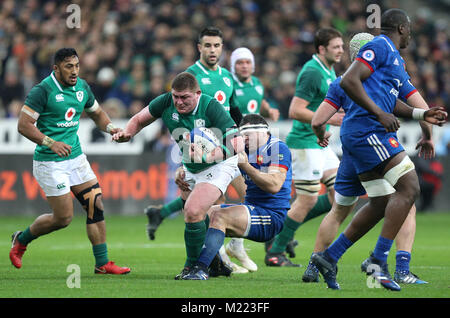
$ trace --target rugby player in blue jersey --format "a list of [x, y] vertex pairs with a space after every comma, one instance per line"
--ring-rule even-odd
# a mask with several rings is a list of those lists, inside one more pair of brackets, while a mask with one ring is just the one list
[[183, 276], [182, 279], [189, 280], [205, 280], [209, 278], [208, 267], [215, 257], [223, 243], [226, 236], [233, 237], [241, 237], [259, 242], [264, 242], [270, 240], [281, 231], [287, 212], [290, 207], [292, 174], [291, 167], [291, 154], [286, 144], [277, 138], [271, 136], [267, 123], [263, 117], [257, 114], [249, 114], [243, 117], [240, 127], [240, 133], [244, 138], [246, 146], [246, 151], [239, 154], [239, 167], [247, 185], [245, 200], [243, 204], [213, 206], [208, 212], [210, 222], [203, 248], [196, 264], [187, 275]]
[[[335, 188], [335, 201], [331, 210], [321, 222], [317, 235], [314, 249], [315, 253], [324, 251], [333, 241], [338, 231], [339, 226], [353, 209], [359, 196], [366, 194], [358, 178], [355, 168], [344, 152], [343, 159], [338, 170]], [[397, 283], [412, 284], [422, 284], [427, 282], [420, 279], [409, 270], [409, 266], [415, 233], [415, 207], [414, 205], [396, 237], [397, 252], [396, 257], [396, 270], [393, 278]], [[330, 89], [325, 99], [319, 107], [313, 118], [312, 125], [314, 131], [318, 137], [318, 142], [326, 148], [330, 134], [325, 131], [325, 124], [341, 107], [345, 109], [352, 103], [339, 85], [341, 78], [337, 78], [330, 86]], [[412, 106], [428, 110], [428, 106], [416, 89], [410, 85], [403, 85], [398, 96]], [[431, 137], [431, 130], [429, 125], [421, 122], [423, 137], [417, 146], [421, 148], [418, 156], [430, 157], [434, 156], [434, 147]], [[359, 33], [350, 40], [350, 57], [352, 62], [362, 46], [373, 39], [373, 35], [366, 33]], [[319, 276], [317, 268], [310, 262], [301, 279], [305, 282], [319, 282]], [[446, 115], [439, 109], [433, 109], [424, 117], [428, 122], [434, 124], [439, 124], [444, 121], [434, 118]], [[401, 111], [403, 105], [399, 103], [394, 110], [395, 115], [411, 117], [412, 109], [403, 106], [403, 115]], [[370, 264], [370, 258], [362, 264], [361, 269], [366, 272]], [[363, 209], [370, 209], [372, 205], [366, 204]], [[382, 178], [379, 183], [386, 184]]]
[[[341, 128], [341, 139], [346, 160], [352, 163], [369, 198], [373, 209], [362, 209], [354, 218], [346, 229], [332, 245], [323, 252], [313, 254], [311, 260], [323, 275], [329, 287], [335, 289], [339, 288], [336, 278], [337, 262], [349, 247], [371, 229], [384, 216], [384, 223], [374, 251], [368, 261], [377, 268], [371, 274], [382, 286], [388, 289], [399, 291], [400, 287], [390, 276], [386, 260], [393, 241], [405, 220], [420, 190], [413, 164], [398, 141], [395, 131], [399, 128], [399, 123], [393, 112], [399, 94], [407, 88], [412, 86], [403, 61], [397, 49], [407, 47], [410, 37], [410, 19], [402, 10], [392, 9], [382, 14], [381, 25], [382, 34], [362, 47], [357, 57], [340, 81], [340, 85], [350, 98], [346, 113], [347, 120]], [[415, 108], [409, 112], [413, 118], [422, 120], [431, 112]], [[419, 145], [427, 145], [426, 140], [420, 140]]]

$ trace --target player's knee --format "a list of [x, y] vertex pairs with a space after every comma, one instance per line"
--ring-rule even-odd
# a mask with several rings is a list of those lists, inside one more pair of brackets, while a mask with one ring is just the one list
[[184, 209], [185, 221], [189, 223], [198, 222], [204, 219], [204, 217], [206, 213], [200, 209], [195, 206], [191, 204], [192, 205], [185, 205]]
[[87, 214], [86, 224], [91, 224], [103, 221], [104, 219], [103, 203], [101, 197], [102, 192], [100, 187], [98, 183], [89, 187], [77, 194], [76, 197], [83, 207]]
[[220, 227], [226, 223], [226, 219], [222, 209], [216, 209], [212, 211], [210, 217], [210, 226], [215, 228]]
[[53, 216], [53, 227], [56, 229], [61, 229], [66, 227], [70, 224], [72, 220], [72, 216], [70, 215], [66, 215], [68, 216]]

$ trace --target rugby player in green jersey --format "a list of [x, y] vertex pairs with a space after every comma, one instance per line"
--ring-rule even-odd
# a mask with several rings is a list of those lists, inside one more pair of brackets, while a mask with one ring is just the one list
[[241, 46], [233, 51], [230, 58], [231, 70], [234, 82], [234, 93], [239, 105], [240, 110], [243, 115], [256, 113], [269, 118], [273, 121], [278, 121], [279, 117], [279, 110], [271, 107], [264, 97], [264, 87], [261, 82], [257, 77], [252, 75], [255, 70], [254, 54], [247, 48]]
[[[214, 27], [206, 27], [200, 33], [198, 39], [197, 48], [200, 54], [199, 59], [185, 71], [195, 76], [203, 94], [214, 97], [224, 108], [230, 115], [238, 126], [242, 118], [238, 102], [234, 93], [234, 85], [233, 78], [230, 72], [219, 65], [219, 60], [222, 54], [223, 48], [223, 36], [221, 31]], [[165, 217], [182, 209], [184, 203], [180, 197], [162, 206], [149, 205], [144, 211], [148, 218], [147, 231], [150, 240], [155, 239], [155, 232]], [[231, 261], [225, 252], [225, 248], [221, 248], [220, 253], [222, 259], [232, 267], [235, 273], [245, 273], [257, 270], [257, 266], [248, 256], [244, 248], [242, 241], [233, 241], [234, 244], [230, 245], [229, 253], [238, 258], [244, 267], [239, 266]], [[231, 184], [238, 194], [241, 202], [243, 202], [246, 188], [245, 183], [238, 170]], [[225, 197], [223, 195], [217, 203], [224, 203]]]
[[[173, 81], [171, 92], [163, 94], [151, 101], [148, 106], [131, 118], [124, 130], [113, 135], [113, 140], [120, 142], [127, 142], [142, 129], [153, 122], [158, 118], [162, 119], [182, 151], [183, 179], [192, 187], [187, 191], [182, 191], [181, 197], [184, 201], [185, 239], [187, 259], [181, 274], [176, 276], [176, 280], [180, 278], [196, 263], [202, 248], [207, 228], [205, 216], [208, 210], [224, 193], [238, 170], [236, 154], [244, 150], [244, 143], [234, 122], [222, 105], [213, 97], [203, 94], [195, 77], [191, 73], [184, 72], [177, 75]], [[195, 127], [202, 127], [213, 128], [222, 134], [223, 144], [210, 153], [201, 161], [193, 159], [203, 158], [201, 151], [195, 145], [190, 143], [189, 132]], [[229, 275], [232, 269], [224, 274]]]
[[26, 230], [14, 232], [12, 239], [12, 247], [10, 251], [10, 259], [15, 268], [21, 268], [23, 255], [31, 241], [41, 236], [68, 226], [72, 220], [73, 212], [72, 192], [87, 212], [87, 234], [92, 246], [96, 263], [94, 273], [99, 274], [126, 274], [130, 272], [130, 268], [118, 266], [108, 259], [108, 252], [106, 242], [106, 231], [103, 213], [102, 192], [96, 177], [82, 151], [77, 133], [79, 126], [79, 120], [83, 110], [94, 121], [98, 128], [112, 135], [122, 130], [114, 127], [105, 111], [100, 107], [86, 81], [78, 77], [80, 65], [77, 53], [74, 48], [62, 48], [55, 53], [53, 72], [40, 83], [32, 88], [27, 97], [18, 120], [18, 130], [24, 136], [37, 144], [33, 160], [33, 174], [46, 195], [53, 213], [40, 215]]
[[[294, 238], [296, 230], [305, 222], [317, 216], [328, 212], [331, 208], [334, 197], [334, 182], [339, 164], [339, 159], [329, 147], [321, 148], [316, 142], [316, 137], [311, 127], [311, 121], [314, 113], [325, 97], [328, 90], [329, 85], [336, 77], [333, 65], [341, 60], [344, 51], [342, 36], [339, 31], [329, 28], [317, 30], [314, 40], [316, 52], [310, 60], [304, 64], [297, 78], [295, 95], [291, 102], [289, 110], [289, 117], [294, 119], [293, 127], [287, 137], [286, 142], [292, 153], [293, 180], [296, 191], [296, 198], [287, 215], [283, 229], [277, 236], [266, 254], [265, 263], [269, 266], [295, 266], [284, 254], [287, 244]], [[336, 113], [328, 122], [328, 124], [340, 126], [343, 117], [343, 113]], [[321, 188], [320, 182], [326, 185], [328, 194], [318, 195]]]

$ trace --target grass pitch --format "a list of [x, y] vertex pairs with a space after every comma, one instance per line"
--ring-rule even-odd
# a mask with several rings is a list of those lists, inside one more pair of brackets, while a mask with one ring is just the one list
[[[9, 262], [10, 236], [15, 230], [23, 230], [34, 220], [34, 216], [19, 217], [1, 216], [0, 221], [0, 267], [0, 298], [192, 298], [395, 298], [450, 298], [450, 238], [449, 234], [450, 212], [417, 214], [417, 230], [410, 269], [430, 284], [424, 285], [402, 285], [402, 291], [398, 293], [388, 291], [382, 288], [368, 288], [367, 277], [360, 272], [360, 264], [374, 247], [380, 228], [379, 224], [347, 252], [339, 263], [338, 280], [341, 286], [341, 291], [328, 290], [322, 280], [317, 284], [302, 283], [301, 278], [311, 254], [321, 216], [305, 224], [295, 233], [299, 244], [294, 262], [302, 264], [302, 268], [277, 268], [264, 266], [263, 244], [245, 240], [245, 246], [250, 249], [248, 253], [260, 268], [254, 273], [233, 275], [229, 278], [213, 278], [208, 281], [175, 281], [173, 277], [181, 271], [185, 260], [184, 239], [184, 224], [182, 216], [165, 220], [158, 230], [154, 241], [149, 241], [145, 232], [146, 219], [145, 215], [133, 216], [106, 216], [109, 258], [118, 264], [131, 267], [132, 271], [129, 275], [116, 276], [106, 275], [94, 275], [94, 258], [85, 230], [85, 218], [80, 214], [74, 218], [69, 227], [42, 237], [32, 242], [23, 258], [23, 267], [19, 270], [13, 267]], [[66, 271], [71, 263], [80, 267], [80, 288], [69, 288], [73, 271]], [[395, 268], [395, 245], [388, 260], [392, 275]]]

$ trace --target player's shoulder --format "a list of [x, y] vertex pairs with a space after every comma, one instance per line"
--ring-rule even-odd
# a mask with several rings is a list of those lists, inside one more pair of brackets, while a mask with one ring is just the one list
[[28, 94], [29, 96], [34, 95], [41, 95], [45, 96], [49, 93], [51, 92], [52, 88], [49, 82], [45, 79], [43, 80], [32, 87]]
[[302, 80], [315, 81], [321, 80], [323, 78], [323, 74], [322, 74], [320, 65], [314, 60], [313, 59], [305, 63], [300, 72], [298, 77], [302, 79]]
[[343, 93], [343, 90], [340, 85], [340, 84], [342, 77], [343, 76], [340, 76], [338, 77], [330, 83], [329, 87], [329, 91], [331, 90], [338, 91], [342, 91]]
[[217, 102], [217, 103], [221, 104], [213, 97], [204, 93], [202, 93], [200, 99], [200, 103], [209, 104], [212, 102], [213, 103]]
[[261, 80], [257, 77], [253, 75], [252, 74], [251, 78], [253, 82], [254, 85], [262, 85], [262, 84]]
[[193, 64], [186, 69], [185, 72], [189, 73], [195, 76], [200, 70], [198, 66], [195, 63]]
[[90, 90], [90, 86], [86, 80], [80, 77], [78, 77], [76, 86], [78, 87], [76, 88], [81, 88], [86, 90]]
[[221, 67], [222, 75], [227, 76], [231, 78], [233, 78], [232, 74], [229, 70], [224, 67], [218, 66]]
[[360, 52], [364, 53], [365, 51], [370, 50], [382, 51], [391, 52], [397, 52], [397, 50], [392, 42], [387, 36], [383, 35], [379, 35], [379, 36], [374, 37], [374, 39], [370, 41], [363, 46], [361, 47]]
[[278, 138], [273, 136], [271, 136], [268, 141], [265, 148], [267, 150], [271, 148], [278, 147], [279, 151], [282, 152], [290, 152], [289, 148], [285, 142]]

